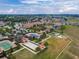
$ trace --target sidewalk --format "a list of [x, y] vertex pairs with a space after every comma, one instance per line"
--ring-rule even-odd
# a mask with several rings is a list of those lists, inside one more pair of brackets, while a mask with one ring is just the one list
[[13, 54], [14, 54], [24, 49], [25, 48], [22, 48], [12, 53]]
[[51, 38], [51, 35], [47, 35], [50, 37], [43, 39], [42, 40], [41, 42], [43, 42], [49, 39], [50, 38]]

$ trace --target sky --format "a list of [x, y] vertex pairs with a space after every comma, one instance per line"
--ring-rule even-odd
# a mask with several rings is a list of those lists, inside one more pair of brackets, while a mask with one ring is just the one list
[[78, 8], [79, 4], [79, 0], [0, 0], [0, 14], [79, 14], [79, 6]]

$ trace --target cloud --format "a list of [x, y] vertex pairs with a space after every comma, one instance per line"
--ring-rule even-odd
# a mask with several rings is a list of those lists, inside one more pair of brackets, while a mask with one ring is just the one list
[[24, 3], [29, 4], [39, 4], [43, 2], [44, 3], [49, 2], [47, 3], [54, 1], [52, 0], [20, 0], [20, 2], [26, 4]]
[[[17, 2], [18, 4], [13, 3], [13, 1], [15, 2], [15, 0], [10, 1], [9, 3], [7, 3], [9, 0], [7, 0], [7, 2], [4, 3], [4, 0], [2, 0], [3, 1], [3, 3], [1, 3], [1, 0], [0, 0], [0, 14], [8, 13], [8, 14], [11, 13], [12, 14], [13, 13], [13, 14], [39, 14], [39, 13], [42, 13], [43, 14], [43, 13], [46, 14], [47, 13], [47, 14], [50, 14], [50, 13], [53, 14], [54, 13], [55, 14], [55, 13], [79, 13], [79, 11], [78, 11], [79, 8], [78, 6], [79, 6], [79, 1], [78, 0], [16, 0], [19, 1], [19, 3]], [[11, 2], [11, 3], [10, 3]], [[9, 4], [10, 3], [10, 4]]]
[[60, 7], [59, 12], [66, 12], [77, 11], [78, 9], [78, 7], [77, 6], [67, 5], [62, 6], [64, 7]]
[[39, 3], [35, 0], [22, 0], [19, 2], [23, 3], [34, 4]]
[[15, 13], [15, 10], [14, 9], [10, 9], [6, 12], [11, 13]]
[[15, 13], [17, 12], [13, 9], [8, 9], [6, 10], [0, 10], [0, 14], [10, 14]]

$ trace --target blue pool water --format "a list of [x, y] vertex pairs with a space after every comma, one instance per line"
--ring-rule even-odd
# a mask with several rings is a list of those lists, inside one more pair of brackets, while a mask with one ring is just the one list
[[11, 48], [12, 46], [10, 42], [6, 41], [2, 42], [0, 42], [0, 48], [3, 48], [5, 51]]

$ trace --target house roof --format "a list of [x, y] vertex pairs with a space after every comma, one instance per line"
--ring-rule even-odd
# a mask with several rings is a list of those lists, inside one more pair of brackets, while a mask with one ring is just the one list
[[37, 38], [40, 38], [40, 34], [34, 33], [29, 33], [25, 35], [33, 37]]
[[34, 50], [37, 50], [35, 49], [39, 46], [33, 43], [28, 41], [29, 42], [24, 43], [24, 45]]
[[2, 47], [1, 49], [0, 47], [0, 53], [4, 52], [3, 51]]

